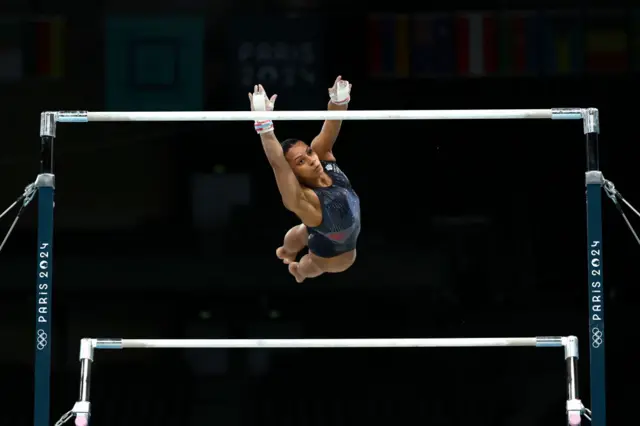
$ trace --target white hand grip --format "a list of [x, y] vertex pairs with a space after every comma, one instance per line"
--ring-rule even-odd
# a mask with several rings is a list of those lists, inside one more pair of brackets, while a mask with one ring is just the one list
[[262, 94], [258, 93], [254, 93], [252, 98], [253, 110], [256, 111], [265, 111], [266, 109], [266, 97]]
[[349, 83], [346, 81], [339, 81], [337, 85], [336, 92], [336, 101], [338, 102], [342, 102], [346, 100], [349, 96], [350, 92]]

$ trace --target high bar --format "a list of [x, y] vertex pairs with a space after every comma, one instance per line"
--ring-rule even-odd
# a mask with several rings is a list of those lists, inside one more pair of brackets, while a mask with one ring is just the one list
[[109, 338], [83, 339], [83, 342], [91, 342], [91, 346], [96, 349], [161, 348], [218, 348], [222, 349], [237, 348], [389, 348], [450, 347], [520, 347], [524, 346], [535, 347], [563, 347], [567, 341], [567, 337], [546, 337], [502, 338], [369, 338], [317, 339], [129, 339]]
[[458, 120], [493, 119], [553, 119], [576, 120], [582, 119], [585, 109], [575, 108], [555, 108], [551, 109], [514, 109], [492, 110], [381, 110], [315, 111], [272, 111], [264, 112], [242, 111], [166, 111], [144, 112], [101, 112], [79, 111], [64, 111], [43, 113], [54, 115], [58, 123], [100, 122], [153, 121], [161, 122], [190, 121], [239, 121], [274, 120], [288, 121], [307, 120]]

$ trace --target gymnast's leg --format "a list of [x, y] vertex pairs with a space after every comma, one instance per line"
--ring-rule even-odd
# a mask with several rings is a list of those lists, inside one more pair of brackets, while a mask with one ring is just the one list
[[317, 258], [311, 254], [307, 254], [302, 257], [299, 262], [296, 262], [297, 255], [303, 248], [307, 246], [309, 236], [305, 225], [301, 224], [290, 229], [285, 236], [283, 245], [276, 250], [276, 254], [284, 263], [289, 265], [289, 271], [295, 278], [297, 282], [301, 283], [307, 278], [312, 278], [321, 275], [324, 271], [318, 261], [313, 261]]
[[350, 268], [354, 263], [356, 258], [356, 251], [355, 249], [330, 258], [325, 258], [318, 256], [311, 251], [302, 257], [299, 262], [293, 262], [289, 264], [289, 271], [295, 278], [298, 283], [302, 282], [307, 278], [314, 278], [325, 273], [338, 273], [343, 272]]
[[295, 262], [298, 254], [303, 248], [307, 246], [308, 238], [308, 233], [305, 224], [300, 224], [290, 229], [285, 235], [283, 245], [276, 250], [276, 256], [284, 262], [282, 263], [288, 264]]
[[325, 267], [313, 253], [308, 253], [301, 258], [299, 262], [293, 262], [289, 264], [289, 271], [295, 278], [298, 283], [302, 282], [307, 278], [314, 278], [319, 276], [326, 272]]

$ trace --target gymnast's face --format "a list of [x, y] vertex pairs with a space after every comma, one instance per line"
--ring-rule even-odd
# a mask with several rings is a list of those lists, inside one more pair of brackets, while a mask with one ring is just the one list
[[315, 181], [323, 172], [323, 169], [317, 154], [313, 151], [311, 147], [299, 140], [296, 144], [290, 147], [285, 156], [294, 173], [303, 183]]

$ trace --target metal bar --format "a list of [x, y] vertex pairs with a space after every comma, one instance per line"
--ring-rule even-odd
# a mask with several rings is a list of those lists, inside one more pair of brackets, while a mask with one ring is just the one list
[[122, 112], [61, 111], [56, 113], [57, 121], [62, 123], [87, 122], [166, 121], [250, 121], [270, 119], [275, 120], [325, 120], [329, 119], [352, 120], [466, 120], [489, 119], [571, 119], [577, 120], [581, 118], [580, 109], [517, 109], [495, 110], [394, 110], [302, 111], [176, 111]]
[[431, 339], [409, 338], [335, 339], [94, 339], [94, 348], [99, 349], [157, 348], [373, 348], [412, 347], [502, 347], [525, 346], [536, 347], [539, 341], [535, 336], [526, 338], [453, 338]]

